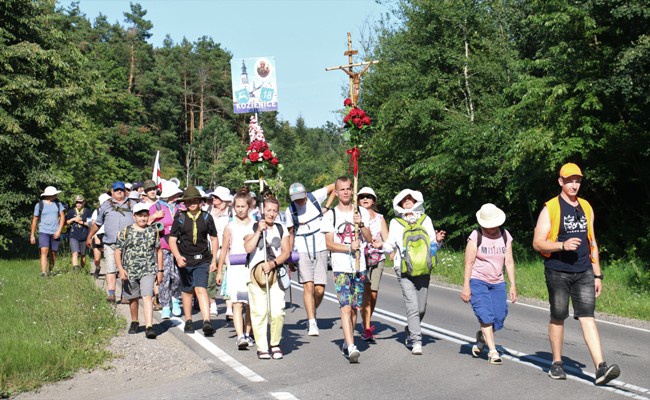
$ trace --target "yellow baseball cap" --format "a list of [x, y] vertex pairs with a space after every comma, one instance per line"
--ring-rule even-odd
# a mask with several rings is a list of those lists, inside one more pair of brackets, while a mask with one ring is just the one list
[[582, 177], [583, 176], [580, 168], [576, 164], [572, 163], [567, 163], [562, 166], [559, 173], [560, 177], [561, 177], [565, 178], [570, 176], [577, 175]]

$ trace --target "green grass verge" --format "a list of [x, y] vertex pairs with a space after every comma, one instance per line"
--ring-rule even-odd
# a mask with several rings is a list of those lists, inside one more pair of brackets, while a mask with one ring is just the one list
[[78, 370], [98, 367], [113, 356], [105, 349], [111, 337], [115, 335], [124, 322], [105, 301], [105, 297], [89, 275], [66, 273], [48, 278], [41, 278], [38, 260], [9, 261], [0, 260], [0, 397], [13, 395], [25, 391], [37, 389], [45, 383], [56, 381], [70, 377]]
[[[597, 311], [620, 316], [645, 320], [650, 320], [650, 281], [647, 273], [640, 268], [637, 261], [626, 262], [618, 261], [602, 267], [605, 278], [603, 282], [603, 291], [596, 303]], [[515, 257], [515, 271], [518, 295], [524, 297], [548, 300], [548, 294], [545, 282], [543, 261], [538, 257]], [[464, 253], [444, 250], [439, 253], [437, 266], [434, 271], [434, 276], [445, 282], [459, 285], [463, 284], [464, 262]]]

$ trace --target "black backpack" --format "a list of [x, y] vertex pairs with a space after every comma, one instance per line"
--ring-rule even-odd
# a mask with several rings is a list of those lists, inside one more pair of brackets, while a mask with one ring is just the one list
[[[474, 230], [477, 232], [477, 248], [481, 246], [482, 240], [482, 236], [483, 238], [481, 227], [479, 227]], [[506, 231], [503, 227], [499, 227], [500, 233], [501, 231], [502, 238], [504, 242], [504, 246], [507, 247], [507, 238]]]
[[[64, 215], [67, 214], [67, 209], [66, 205], [59, 200], [57, 199], [53, 200], [53, 203], [55, 203], [57, 207], [57, 211], [63, 208]], [[39, 224], [41, 220], [41, 216], [44, 208], [44, 201], [41, 199], [38, 204], [38, 213], [37, 215]]]

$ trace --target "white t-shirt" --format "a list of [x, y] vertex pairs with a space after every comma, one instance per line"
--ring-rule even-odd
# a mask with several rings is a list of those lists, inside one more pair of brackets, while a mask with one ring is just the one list
[[[321, 233], [326, 234], [332, 232], [334, 243], [341, 244], [349, 244], [353, 241], [354, 229], [354, 225], [353, 221], [354, 215], [353, 211], [343, 212], [337, 207], [327, 212], [324, 216], [321, 227]], [[333, 272], [337, 272], [354, 273], [356, 261], [354, 253], [350, 254], [346, 252], [331, 252], [331, 258], [332, 268]], [[360, 262], [360, 271], [366, 271], [364, 252], [366, 244], [361, 235]], [[362, 223], [367, 226], [370, 222], [369, 214], [366, 209], [360, 207], [360, 212]], [[334, 219], [334, 212], [336, 215]]]
[[281, 254], [281, 242], [288, 235], [288, 231], [284, 228], [282, 229], [282, 233], [281, 237], [278, 230], [278, 226], [274, 224], [272, 229], [267, 229], [265, 234], [260, 235], [260, 239], [258, 244], [251, 254], [251, 260], [250, 264], [251, 268], [261, 262], [265, 261], [265, 251], [263, 245], [263, 237], [265, 236], [267, 245], [270, 254], [274, 256], [270, 258], [275, 258]]
[[[246, 254], [246, 251], [244, 247], [244, 237], [252, 233], [253, 233], [253, 227], [254, 221], [250, 220], [246, 224], [241, 222], [236, 216], [231, 223], [229, 223], [226, 228], [230, 233], [230, 239], [229, 256], [236, 255]], [[228, 265], [230, 265], [229, 261], [230, 257], [227, 258]]]
[[[390, 221], [388, 239], [384, 245], [384, 252], [390, 252], [395, 251], [394, 265], [396, 269], [401, 268], [401, 253], [403, 249], [403, 241], [404, 227], [395, 219]], [[426, 230], [429, 237], [432, 242], [436, 240], [436, 236], [432, 221], [427, 215], [422, 224], [423, 228]]]
[[[294, 246], [297, 251], [303, 253], [310, 253], [323, 251], [327, 249], [324, 235], [320, 231], [323, 218], [317, 218], [320, 214], [316, 207], [308, 198], [304, 206], [300, 206], [295, 203], [296, 207], [299, 225], [297, 228]], [[325, 187], [311, 193], [320, 205], [325, 201], [328, 195], [327, 188]], [[294, 226], [291, 209], [291, 207], [287, 207], [285, 214], [286, 226], [290, 228]], [[312, 221], [306, 224], [302, 224], [309, 221]], [[308, 234], [315, 233], [312, 235]]]

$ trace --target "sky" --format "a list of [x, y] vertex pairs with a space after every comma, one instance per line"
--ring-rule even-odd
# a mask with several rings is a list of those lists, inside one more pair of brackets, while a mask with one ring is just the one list
[[[337, 123], [341, 120], [337, 111], [342, 109], [348, 77], [343, 71], [325, 71], [325, 68], [347, 64], [347, 56], [342, 55], [347, 49], [347, 32], [351, 32], [354, 49], [361, 50], [360, 38], [362, 33], [367, 37], [370, 27], [388, 11], [387, 6], [379, 4], [372, 0], [187, 0], [138, 0], [147, 12], [146, 18], [153, 23], [152, 36], [148, 41], [159, 48], [167, 34], [177, 43], [185, 37], [192, 42], [204, 35], [210, 37], [237, 58], [260, 57], [275, 57], [277, 77], [278, 109], [280, 118], [294, 126], [298, 117], [302, 116], [307, 127], [319, 127], [330, 121]], [[124, 25], [124, 12], [129, 11], [129, 1], [117, 0], [79, 0], [79, 8], [92, 22], [101, 13], [107, 16], [110, 23], [118, 21]], [[59, 5], [66, 6], [71, 2], [58, 0]], [[355, 56], [355, 62], [364, 61]]]

